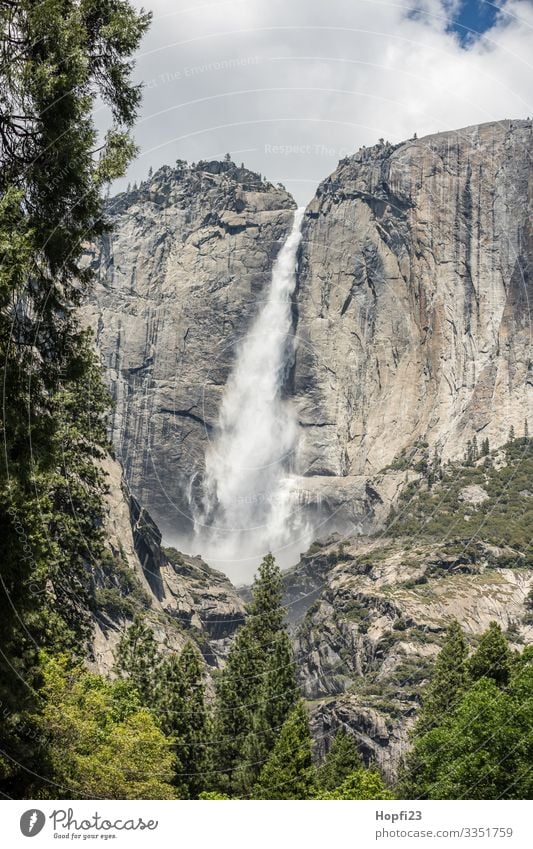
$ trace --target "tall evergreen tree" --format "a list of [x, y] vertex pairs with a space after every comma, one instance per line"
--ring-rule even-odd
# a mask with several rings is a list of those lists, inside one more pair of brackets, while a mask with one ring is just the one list
[[530, 798], [533, 788], [530, 765], [533, 755], [533, 740], [531, 734], [533, 723], [533, 654], [527, 647], [519, 658], [513, 660], [503, 635], [496, 624], [492, 623], [468, 665], [471, 673], [460, 699], [446, 713], [437, 715], [433, 724], [415, 724], [413, 747], [407, 758], [407, 766], [401, 777], [399, 790], [402, 798], [468, 799]]
[[196, 798], [209, 784], [210, 779], [209, 742], [209, 719], [205, 701], [203, 664], [198, 651], [189, 641], [179, 655], [171, 655], [163, 660], [157, 671], [157, 681], [155, 689], [155, 711], [164, 733], [173, 739], [179, 768], [176, 774], [175, 782], [181, 798]]
[[474, 682], [466, 692], [456, 709], [436, 727], [414, 741], [419, 770], [411, 773], [410, 781], [401, 787], [403, 798], [456, 799], [530, 799], [533, 792], [533, 780], [531, 768], [533, 757], [533, 742], [531, 732], [533, 725], [533, 667], [519, 665], [513, 674], [506, 689], [500, 689], [492, 678], [483, 677]]
[[217, 696], [215, 708], [215, 728], [217, 781], [220, 789], [240, 796], [249, 795], [264, 760], [270, 752], [281, 727], [297, 698], [294, 661], [290, 642], [283, 623], [282, 590], [281, 573], [270, 553], [260, 565], [252, 590], [252, 599], [245, 624], [240, 628], [228, 657], [227, 663], [217, 682]]
[[[140, 97], [139, 87], [131, 83], [131, 57], [148, 25], [150, 15], [136, 11], [124, 0], [65, 0], [42, 3], [37, 0], [0, 0], [2, 83], [0, 90], [0, 351], [3, 393], [1, 419], [3, 449], [0, 473], [0, 589], [2, 609], [0, 619], [0, 700], [9, 717], [1, 731], [0, 783], [9, 795], [22, 795], [27, 774], [15, 765], [20, 761], [31, 769], [33, 753], [17, 730], [22, 711], [33, 708], [40, 675], [36, 645], [82, 651], [89, 626], [90, 564], [101, 547], [101, 504], [104, 482], [94, 463], [102, 446], [102, 386], [85, 335], [78, 326], [75, 310], [91, 282], [91, 271], [80, 264], [85, 243], [103, 233], [102, 188], [122, 172], [135, 149], [127, 133], [134, 120]], [[93, 122], [93, 106], [98, 96], [109, 106], [112, 125], [100, 148]]]
[[312, 799], [315, 791], [315, 776], [312, 761], [311, 738], [308, 718], [303, 702], [299, 701], [286, 719], [275, 745], [261, 771], [254, 792], [254, 798], [275, 800], [286, 799]]
[[483, 635], [476, 651], [469, 660], [468, 669], [472, 680], [476, 681], [482, 678], [492, 679], [499, 687], [505, 687], [508, 683], [512, 667], [512, 655], [506, 639], [499, 625], [495, 622], [491, 622], [488, 629]]
[[[441, 732], [441, 724], [446, 721], [460, 702], [468, 686], [468, 646], [458, 621], [454, 620], [449, 625], [444, 643], [435, 663], [431, 679], [422, 696], [422, 705], [412, 734], [413, 744], [400, 771], [400, 789], [405, 798], [416, 798], [423, 794], [438, 761], [437, 750]], [[435, 746], [426, 749], [420, 741], [431, 733], [435, 740]]]
[[422, 705], [417, 722], [417, 729], [419, 733], [437, 723], [457, 704], [463, 694], [467, 684], [467, 669], [468, 647], [462, 629], [457, 621], [453, 620], [449, 625], [444, 643], [436, 661], [430, 681], [423, 693], [422, 700]]
[[151, 628], [145, 624], [141, 615], [137, 615], [132, 623], [122, 635], [117, 647], [115, 661], [115, 670], [118, 674], [131, 680], [139, 693], [143, 704], [148, 707], [153, 707], [155, 703], [155, 692], [158, 679], [159, 667], [161, 663], [156, 642]]
[[353, 735], [349, 733], [341, 726], [334, 737], [331, 747], [322, 766], [317, 771], [317, 784], [322, 791], [333, 791], [341, 785], [352, 773], [361, 768], [362, 764]]

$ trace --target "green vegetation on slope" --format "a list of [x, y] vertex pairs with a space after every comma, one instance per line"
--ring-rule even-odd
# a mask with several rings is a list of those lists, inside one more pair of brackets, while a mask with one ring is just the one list
[[512, 653], [499, 627], [494, 622], [483, 636], [477, 649], [469, 659], [465, 660], [465, 644], [456, 622], [449, 629], [447, 640], [436, 662], [434, 675], [423, 696], [422, 710], [413, 734], [413, 747], [407, 756], [398, 791], [405, 798], [454, 799], [531, 799], [533, 795], [533, 776], [531, 768], [533, 757], [533, 654], [530, 646], [520, 655]]
[[[439, 474], [431, 485], [426, 477], [406, 485], [396, 508], [391, 513], [387, 525], [387, 534], [396, 537], [409, 537], [416, 541], [424, 542], [461, 540], [464, 544], [481, 540], [499, 547], [508, 546], [516, 551], [516, 556], [508, 555], [497, 565], [533, 567], [533, 541], [531, 531], [533, 524], [533, 439], [521, 438], [508, 443], [501, 451], [489, 454], [476, 462], [454, 463], [440, 468]], [[478, 504], [464, 500], [463, 490], [474, 485], [481, 487], [488, 497]]]

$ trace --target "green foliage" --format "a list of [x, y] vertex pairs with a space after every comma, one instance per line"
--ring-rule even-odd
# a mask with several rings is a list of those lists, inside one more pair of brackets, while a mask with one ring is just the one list
[[49, 764], [48, 780], [53, 783], [47, 792], [52, 798], [169, 799], [176, 797], [171, 783], [175, 765], [170, 740], [163, 735], [151, 713], [143, 707], [134, 686], [122, 681], [113, 683], [69, 664], [66, 657], [45, 660], [43, 668], [44, 683], [40, 694], [45, 701], [43, 710], [36, 718], [37, 726], [46, 739]]
[[511, 665], [509, 648], [502, 649], [503, 634], [492, 624], [469, 663], [470, 681], [460, 700], [445, 713], [437, 716], [431, 726], [429, 722], [416, 724], [413, 744], [400, 783], [400, 792], [404, 798], [455, 799], [531, 799], [533, 784], [530, 765], [533, 757], [533, 669], [531, 653], [528, 649]]
[[211, 782], [210, 738], [211, 734], [210, 719], [205, 702], [204, 673], [203, 662], [196, 647], [188, 641], [180, 655], [170, 654], [164, 657], [160, 654], [151, 629], [143, 620], [142, 616], [138, 615], [122, 636], [117, 647], [114, 671], [134, 685], [141, 698], [143, 705], [151, 710], [163, 732], [171, 739], [178, 766], [173, 780], [180, 798], [196, 798]]
[[230, 798], [228, 795], [216, 792], [217, 791], [203, 791], [199, 796], [199, 800], [210, 800], [208, 801], [217, 800], [229, 800]]
[[273, 749], [261, 771], [254, 792], [254, 799], [313, 799], [315, 789], [311, 747], [311, 738], [308, 719], [303, 702], [299, 701], [290, 713], [283, 726]]
[[[131, 57], [150, 19], [123, 0], [50, 0], [44, 3], [22, 0], [16, 3], [0, 0], [0, 24], [2, 35], [2, 85], [0, 89], [0, 355], [2, 366], [3, 405], [0, 416], [3, 433], [3, 462], [0, 471], [0, 572], [2, 597], [0, 623], [0, 701], [9, 719], [2, 726], [0, 745], [9, 763], [38, 769], [32, 748], [16, 731], [19, 713], [33, 708], [40, 677], [36, 645], [83, 654], [89, 627], [88, 611], [94, 599], [90, 564], [102, 554], [102, 497], [106, 484], [97, 463], [106, 445], [104, 414], [108, 401], [87, 335], [80, 330], [75, 311], [90, 283], [91, 272], [80, 265], [85, 244], [105, 230], [101, 196], [102, 182], [121, 174], [134, 149], [126, 134], [134, 119], [141, 91], [131, 83]], [[93, 124], [93, 106], [99, 96], [110, 108], [112, 124], [106, 142], [96, 157], [97, 132]], [[1, 785], [8, 795], [22, 796], [29, 772], [11, 767]]]
[[418, 720], [417, 731], [419, 733], [437, 723], [451, 710], [457, 705], [467, 685], [467, 667], [468, 647], [462, 629], [457, 621], [453, 620], [450, 624], [441, 650], [437, 658], [431, 679], [423, 694], [422, 706]]
[[155, 688], [154, 710], [163, 732], [174, 739], [174, 748], [179, 766], [174, 779], [181, 798], [196, 798], [210, 781], [209, 738], [210, 732], [209, 719], [205, 702], [203, 679], [204, 678], [203, 663], [196, 647], [189, 641], [179, 655], [168, 655], [157, 667]]
[[129, 678], [137, 689], [144, 705], [153, 706], [155, 702], [155, 691], [158, 667], [160, 662], [157, 646], [151, 628], [145, 624], [141, 616], [137, 615], [132, 624], [122, 635], [117, 647], [115, 662], [115, 669], [118, 674]]
[[272, 749], [278, 732], [297, 698], [294, 662], [291, 645], [283, 624], [282, 591], [281, 573], [272, 556], [267, 554], [260, 567], [252, 589], [252, 599], [247, 620], [237, 633], [225, 667], [217, 680], [217, 695], [215, 707], [214, 736], [216, 742], [216, 759], [217, 781], [222, 792], [229, 790], [236, 796], [250, 795], [262, 764]]
[[126, 564], [120, 555], [114, 555], [107, 551], [103, 555], [98, 566], [94, 570], [96, 587], [95, 592], [95, 605], [98, 611], [107, 614], [114, 619], [121, 618], [132, 619], [140, 610], [147, 609], [150, 604], [150, 600], [132, 569]]
[[512, 667], [512, 656], [506, 639], [498, 623], [492, 622], [482, 637], [477, 650], [470, 659], [468, 666], [470, 677], [474, 681], [484, 678], [494, 680], [498, 686], [503, 687], [508, 683]]
[[386, 786], [379, 772], [372, 769], [367, 769], [360, 767], [347, 776], [343, 782], [334, 790], [320, 794], [317, 798], [325, 800], [371, 800], [375, 799], [388, 800], [396, 798], [391, 790]]
[[316, 779], [318, 787], [324, 791], [333, 791], [337, 788], [353, 773], [361, 767], [361, 761], [353, 735], [341, 727], [336, 734], [324, 763], [317, 771]]
[[[528, 490], [533, 474], [533, 439], [523, 437], [505, 445], [505, 464], [495, 468], [490, 456], [486, 458], [484, 465], [464, 465], [457, 463], [446, 466], [440, 481], [429, 489], [424, 481], [414, 482], [405, 487], [397, 508], [389, 515], [387, 533], [395, 537], [404, 536], [424, 542], [457, 540], [460, 548], [477, 538], [498, 546], [506, 545], [518, 551], [516, 562], [526, 568], [533, 564], [533, 543], [531, 537], [531, 528], [533, 524], [533, 501], [523, 493]], [[472, 484], [482, 485], [489, 498], [479, 505], [468, 504], [458, 511], [461, 489]]]

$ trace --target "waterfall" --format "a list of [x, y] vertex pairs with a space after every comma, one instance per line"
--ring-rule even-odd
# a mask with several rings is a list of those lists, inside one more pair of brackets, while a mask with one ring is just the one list
[[226, 386], [220, 410], [217, 435], [207, 451], [204, 485], [204, 504], [196, 522], [196, 537], [202, 552], [213, 565], [217, 565], [236, 580], [249, 580], [261, 557], [270, 549], [283, 566], [293, 562], [308, 543], [308, 533], [298, 508], [298, 495], [291, 472], [297, 437], [297, 423], [290, 401], [283, 398], [283, 386], [294, 355], [294, 340], [292, 329], [291, 299], [296, 285], [297, 254], [301, 238], [301, 226], [304, 208], [295, 211], [293, 226], [274, 264], [268, 296], [237, 350], [235, 365]]

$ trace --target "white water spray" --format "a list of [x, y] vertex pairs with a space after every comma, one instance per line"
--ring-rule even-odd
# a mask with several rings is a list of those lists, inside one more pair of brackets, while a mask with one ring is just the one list
[[297, 209], [293, 226], [274, 264], [268, 297], [239, 348], [234, 369], [228, 381], [220, 410], [218, 436], [206, 454], [205, 499], [202, 515], [196, 522], [197, 546], [210, 563], [217, 565], [236, 580], [249, 580], [260, 558], [271, 549], [283, 566], [293, 562], [310, 541], [298, 507], [298, 497], [290, 471], [296, 445], [297, 425], [290, 402], [282, 398], [282, 389], [293, 354], [291, 299], [296, 283], [297, 252], [301, 239], [301, 226], [304, 209]]

